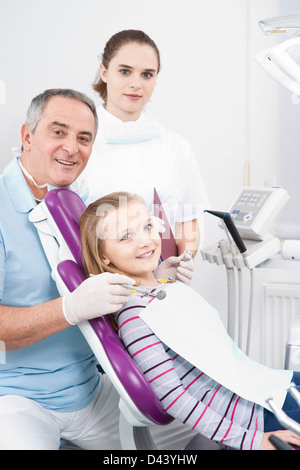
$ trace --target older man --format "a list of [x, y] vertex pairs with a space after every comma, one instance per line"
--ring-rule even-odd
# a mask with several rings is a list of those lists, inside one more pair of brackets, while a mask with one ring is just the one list
[[[0, 178], [0, 342], [6, 346], [6, 364], [0, 364], [0, 449], [58, 449], [61, 436], [87, 449], [120, 449], [118, 433], [118, 413], [116, 393], [105, 376], [100, 377], [97, 372], [94, 356], [75, 323], [100, 315], [118, 310], [128, 298], [130, 291], [119, 284], [131, 281], [126, 277], [117, 275], [101, 275], [88, 279], [73, 294], [68, 294], [63, 303], [50, 274], [50, 268], [35, 228], [29, 221], [29, 213], [44, 196], [50, 186], [67, 187], [74, 181], [84, 168], [90, 155], [97, 128], [97, 115], [93, 102], [84, 95], [72, 90], [48, 90], [33, 99], [28, 111], [26, 123], [22, 127], [22, 155], [7, 166]], [[87, 296], [87, 289], [92, 295]]]

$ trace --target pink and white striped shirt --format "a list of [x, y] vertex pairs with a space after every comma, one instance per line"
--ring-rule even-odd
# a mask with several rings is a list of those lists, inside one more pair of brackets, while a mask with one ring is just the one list
[[[127, 350], [143, 372], [167, 413], [201, 434], [219, 443], [225, 448], [244, 449], [259, 449], [262, 440], [264, 423], [263, 408], [238, 396], [209, 377], [177, 354], [160, 341], [139, 316], [140, 312], [147, 306], [150, 298], [136, 293], [131, 298], [115, 316], [120, 336]], [[144, 288], [153, 291], [154, 287]]]

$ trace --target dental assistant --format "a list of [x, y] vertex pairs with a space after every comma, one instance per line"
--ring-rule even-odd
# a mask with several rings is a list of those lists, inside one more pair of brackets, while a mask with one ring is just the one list
[[85, 449], [120, 449], [118, 426], [118, 395], [105, 375], [99, 375], [94, 356], [86, 341], [77, 326], [78, 322], [115, 311], [129, 298], [130, 290], [123, 287], [119, 283], [134, 282], [126, 276], [95, 276], [83, 282], [68, 298], [67, 306], [64, 298], [60, 297], [55, 284], [51, 277], [51, 271], [36, 229], [29, 219], [29, 214], [45, 195], [49, 186], [67, 188], [76, 179], [87, 163], [97, 130], [97, 113], [93, 102], [83, 94], [72, 90], [47, 90], [34, 98], [28, 110], [26, 122], [22, 127], [22, 153], [20, 158], [13, 158], [0, 177], [0, 340], [5, 349], [5, 361], [0, 361], [0, 450], [59, 449], [61, 437], [71, 441]]
[[[107, 43], [102, 56], [99, 77], [93, 87], [99, 93], [104, 103], [97, 108], [99, 123], [99, 130], [90, 160], [80, 178], [86, 180], [89, 191], [88, 203], [106, 194], [116, 191], [127, 191], [141, 195], [146, 202], [149, 209], [153, 203], [154, 188], [156, 188], [174, 233], [179, 255], [186, 251], [191, 255], [195, 255], [199, 246], [200, 234], [198, 220], [204, 208], [209, 205], [206, 189], [202, 180], [192, 148], [188, 142], [180, 136], [158, 124], [156, 120], [143, 110], [153, 93], [160, 68], [160, 53], [154, 41], [141, 30], [124, 30], [112, 36]], [[172, 262], [178, 265], [178, 258]]]

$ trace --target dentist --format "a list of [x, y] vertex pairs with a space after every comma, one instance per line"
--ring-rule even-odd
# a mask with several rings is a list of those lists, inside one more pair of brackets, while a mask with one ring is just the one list
[[34, 98], [28, 110], [26, 123], [22, 127], [22, 156], [10, 162], [0, 177], [0, 340], [6, 351], [4, 364], [0, 363], [0, 450], [24, 449], [59, 449], [61, 437], [87, 449], [120, 449], [118, 433], [118, 396], [106, 376], [98, 374], [94, 356], [76, 324], [81, 321], [118, 310], [129, 297], [131, 291], [118, 284], [133, 281], [125, 276], [113, 275], [101, 275], [88, 279], [72, 293], [61, 299], [51, 277], [50, 268], [35, 228], [29, 221], [30, 211], [44, 198], [49, 186], [69, 187], [86, 166], [97, 131], [97, 114], [93, 101], [75, 90], [48, 90]]

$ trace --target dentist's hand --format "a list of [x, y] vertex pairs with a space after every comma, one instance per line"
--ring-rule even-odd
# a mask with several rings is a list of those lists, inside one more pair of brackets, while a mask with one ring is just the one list
[[134, 280], [124, 275], [108, 273], [102, 273], [88, 278], [72, 292], [67, 293], [62, 299], [62, 303], [63, 313], [68, 323], [74, 325], [82, 321], [90, 319], [118, 311], [129, 298], [131, 294], [131, 290], [122, 286], [121, 284], [135, 284]]
[[[167, 258], [166, 260], [160, 263], [154, 274], [155, 274], [156, 279], [166, 279], [179, 280], [185, 284], [190, 285], [194, 270], [194, 263], [193, 258], [189, 257], [186, 253], [183, 253], [179, 256], [175, 257], [175, 256]], [[182, 260], [188, 258], [187, 262]]]

